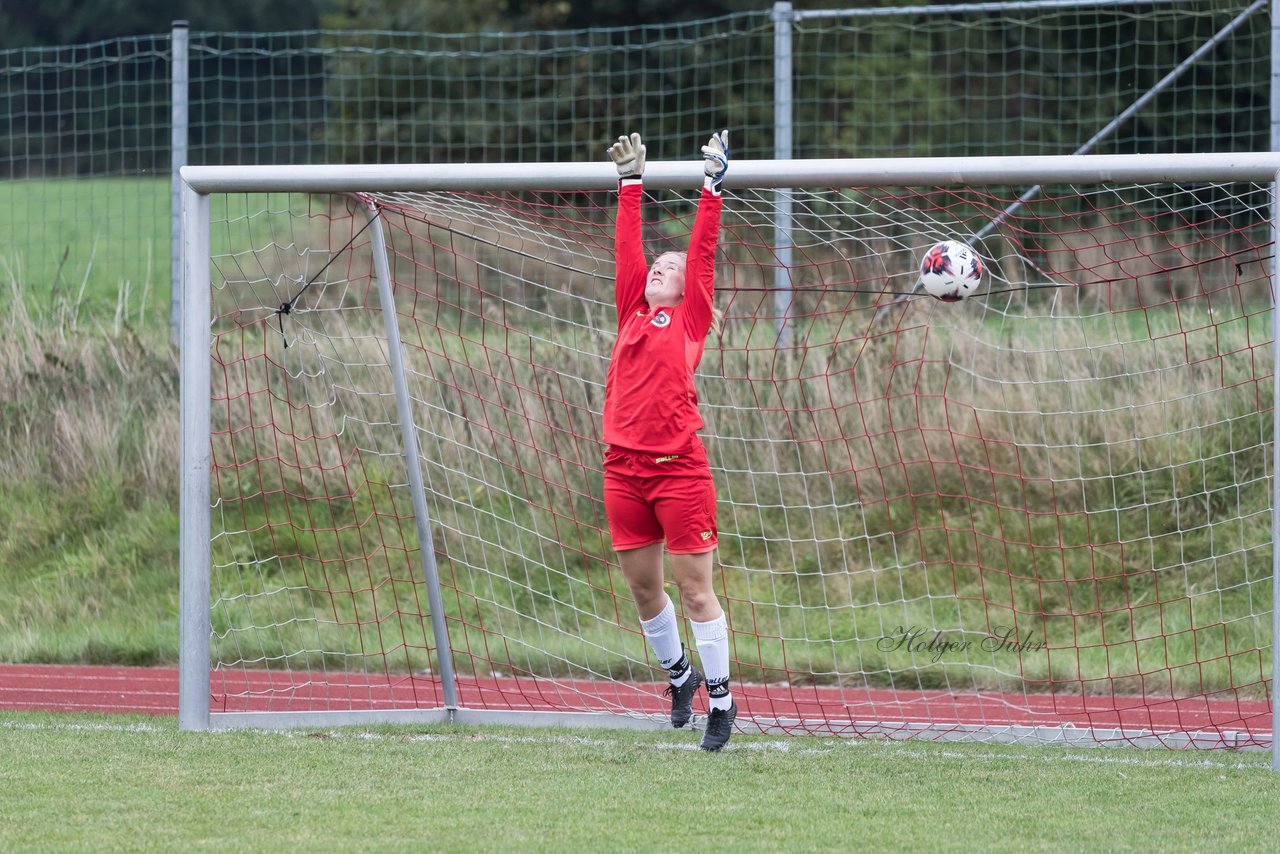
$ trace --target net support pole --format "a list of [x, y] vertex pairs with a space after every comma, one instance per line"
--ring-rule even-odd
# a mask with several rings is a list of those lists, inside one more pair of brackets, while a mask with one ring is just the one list
[[[774, 2], [771, 14], [774, 24], [774, 129], [775, 135], [774, 158], [781, 161], [790, 160], [793, 155], [793, 29], [792, 24], [794, 13], [791, 2]], [[776, 319], [777, 343], [778, 347], [787, 347], [790, 343], [789, 317], [792, 298], [790, 276], [792, 261], [793, 193], [789, 187], [775, 190], [774, 243], [777, 265], [774, 271], [774, 300]]]
[[426, 586], [437, 659], [437, 672], [440, 678], [446, 708], [452, 711], [458, 709], [458, 694], [440, 584], [421, 468], [416, 428], [413, 418], [407, 379], [401, 348], [401, 342], [384, 232], [379, 211], [374, 203], [365, 200], [364, 205], [369, 222], [375, 273], [387, 347], [388, 364], [391, 371], [409, 486], [411, 492], [423, 574]]
[[211, 413], [211, 358], [208, 342], [212, 314], [211, 303], [209, 198], [184, 185], [181, 192], [181, 209], [183, 273], [173, 288], [184, 291], [181, 319], [180, 382], [180, 528], [179, 727], [183, 730], [208, 730], [210, 722], [210, 673], [211, 455], [210, 435]]
[[171, 37], [171, 307], [171, 343], [176, 347], [181, 347], [182, 331], [182, 191], [183, 183], [180, 171], [187, 161], [189, 112], [189, 30], [187, 21], [180, 20], [172, 22]]
[[[1271, 709], [1272, 717], [1272, 769], [1280, 772], [1280, 661], [1280, 336], [1280, 260], [1276, 256], [1275, 248], [1280, 237], [1280, 171], [1277, 172], [1272, 189], [1272, 294], [1271, 329], [1273, 345], [1273, 431], [1272, 442], [1273, 464], [1272, 535], [1273, 560], [1272, 571], [1272, 626], [1271, 647], [1272, 669]], [[1271, 0], [1270, 148], [1272, 152], [1280, 150], [1280, 17], [1280, 0]]]
[[[1271, 263], [1271, 328], [1273, 351], [1273, 426], [1272, 447], [1273, 465], [1272, 526], [1272, 612], [1271, 658], [1272, 770], [1280, 771], [1280, 687], [1280, 260], [1273, 251]], [[1272, 246], [1280, 234], [1280, 170], [1272, 187]], [[1275, 84], [1273, 80], [1273, 114], [1275, 109]], [[1276, 31], [1273, 24], [1273, 46], [1276, 39]]]
[[[1271, 647], [1272, 669], [1271, 702], [1272, 724], [1272, 769], [1280, 772], [1280, 336], [1280, 262], [1274, 249], [1280, 236], [1280, 171], [1277, 171], [1272, 190], [1272, 296], [1271, 327], [1273, 346], [1273, 429], [1272, 444], [1273, 466], [1272, 531], [1273, 562], [1272, 567], [1272, 624]], [[1280, 0], [1271, 0], [1271, 17], [1270, 147], [1273, 152], [1280, 150], [1280, 18]]]

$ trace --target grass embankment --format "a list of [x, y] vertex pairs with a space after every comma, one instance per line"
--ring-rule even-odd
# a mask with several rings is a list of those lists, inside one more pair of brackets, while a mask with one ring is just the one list
[[[1240, 674], [1266, 672], [1255, 646], [1268, 599], [1265, 521], [1269, 499], [1256, 393], [1240, 359], [1181, 372], [1165, 347], [1122, 327], [1088, 329], [1089, 347], [1033, 322], [1010, 325], [999, 340], [1029, 362], [983, 388], [1001, 369], [971, 328], [950, 333], [921, 326], [897, 336], [896, 347], [918, 347], [917, 376], [942, 342], [965, 382], [943, 388], [925, 377], [894, 392], [898, 363], [873, 350], [828, 377], [807, 378], [794, 364], [769, 384], [777, 398], [753, 407], [734, 378], [754, 370], [731, 345], [713, 369], [726, 379], [705, 384], [708, 421], [747, 438], [713, 443], [722, 507], [721, 590], [730, 601], [741, 678], [1017, 689], [1022, 678], [1106, 689], [1193, 692], [1241, 686]], [[14, 311], [1, 370], [4, 395], [0, 558], [9, 569], [0, 580], [0, 657], [13, 661], [164, 662], [176, 658], [176, 365], [161, 333]], [[253, 415], [256, 428], [218, 435], [221, 501], [214, 520], [226, 531], [215, 544], [215, 648], [224, 660], [258, 662], [291, 655], [291, 666], [420, 668], [431, 665], [415, 535], [395, 436], [385, 429], [386, 398], [332, 402], [325, 373], [309, 385], [296, 370], [311, 354], [330, 366], [378, 365], [376, 337], [347, 345], [311, 333], [275, 356], [291, 374], [288, 406], [267, 359], [253, 355], [216, 372], [219, 418]], [[565, 439], [595, 435], [589, 384], [555, 389], [567, 405], [530, 409], [527, 389], [542, 388], [531, 363], [591, 377], [590, 364], [570, 366], [556, 343], [503, 331], [499, 340], [442, 333], [413, 340], [412, 367], [453, 384], [436, 386], [427, 474], [459, 669], [643, 676], [631, 663], [645, 658], [603, 528], [594, 445]], [[900, 626], [941, 629], [960, 642], [1014, 623], [1050, 646], [1014, 657], [923, 655], [878, 644]], [[1088, 357], [1100, 381], [1046, 382], [1030, 364], [1052, 349], [1056, 360]], [[818, 398], [803, 442], [787, 442], [781, 413]], [[768, 477], [744, 473], [764, 446], [789, 449]], [[1242, 353], [1257, 345], [1262, 316], [1231, 325]], [[853, 466], [831, 475], [811, 452], [836, 447]], [[1146, 384], [1105, 380], [1124, 370], [1159, 378]], [[1088, 397], [1092, 415], [1072, 415], [1072, 395]], [[1225, 408], [1204, 424], [1205, 401]], [[1157, 335], [1175, 349], [1187, 341]]]
[[[0, 483], [0, 661], [155, 664], [177, 660], [178, 360], [169, 343], [169, 179], [122, 178], [118, 179], [0, 181], [0, 228], [10, 247], [0, 257]], [[221, 197], [213, 204], [223, 225], [214, 238], [215, 246], [242, 245], [250, 228], [288, 240], [289, 211], [306, 202], [298, 197], [269, 196], [264, 209], [249, 210], [244, 196]], [[40, 205], [40, 217], [23, 215], [29, 205]]]
[[177, 440], [177, 368], [163, 331], [87, 320], [65, 300], [33, 314], [15, 291], [4, 305], [8, 321], [0, 346], [0, 496], [0, 611], [0, 659], [13, 662], [52, 661], [142, 664], [173, 660], [176, 634]]
[[[739, 323], [704, 359], [701, 390], [721, 502], [720, 589], [729, 603], [742, 679], [1018, 689], [1024, 680], [1088, 690], [1196, 693], [1234, 687], [1261, 693], [1270, 598], [1268, 314], [1231, 304], [1208, 317], [1193, 300], [1161, 308], [1042, 319], [924, 304], [905, 323], [859, 334], [867, 313], [814, 314], [798, 358], [779, 357], [770, 343], [745, 340], [763, 327]], [[404, 669], [430, 665], [420, 565], [376, 318], [343, 309], [362, 300], [368, 283], [322, 283], [288, 322], [289, 349], [271, 326], [277, 286], [307, 280], [325, 259], [296, 251], [314, 227], [354, 233], [320, 204], [312, 221], [290, 215], [298, 199], [278, 197], [262, 212], [233, 197], [220, 212], [215, 244], [231, 248], [246, 228], [277, 246], [248, 268], [225, 256], [226, 277], [251, 276], [252, 308], [220, 325], [215, 392], [215, 650], [223, 661]], [[602, 527], [597, 416], [609, 341], [570, 290], [521, 302], [457, 283], [449, 300], [426, 273], [404, 309], [424, 311], [420, 323], [404, 322], [433, 517], [460, 670], [643, 676], [646, 656]], [[170, 662], [176, 657], [177, 379], [163, 312], [91, 312], [69, 295], [37, 300], [12, 288], [0, 361], [0, 556], [1, 658], [15, 661]], [[880, 646], [900, 628], [939, 629], [961, 643], [1013, 626], [1048, 646], [1016, 656], [933, 657]], [[518, 254], [510, 282], [550, 281]], [[357, 277], [368, 245], [358, 244], [342, 267]], [[454, 272], [457, 277], [470, 249], [452, 235]], [[545, 332], [550, 302], [565, 325]]]

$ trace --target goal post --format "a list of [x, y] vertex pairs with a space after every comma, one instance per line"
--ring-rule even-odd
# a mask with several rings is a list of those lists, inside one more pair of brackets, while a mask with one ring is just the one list
[[[910, 738], [1260, 749], [1276, 745], [1276, 395], [1272, 192], [1280, 154], [735, 161], [728, 180], [716, 289], [726, 328], [708, 343], [697, 379], [723, 531], [715, 581], [729, 616], [734, 684], [743, 731]], [[661, 727], [661, 686], [608, 540], [601, 499], [599, 418], [614, 323], [611, 298], [614, 167], [607, 163], [183, 168], [181, 728], [426, 721]], [[653, 162], [646, 168], [646, 249], [650, 255], [686, 242], [701, 163]], [[971, 240], [987, 267], [979, 294], [951, 306], [914, 291], [919, 252], [938, 239]], [[787, 199], [792, 238], [776, 252], [777, 197]], [[776, 299], [779, 271], [793, 284], [785, 306]]]

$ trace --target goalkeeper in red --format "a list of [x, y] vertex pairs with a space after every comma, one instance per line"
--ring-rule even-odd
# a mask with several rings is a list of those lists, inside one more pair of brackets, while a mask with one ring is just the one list
[[[705, 179], [687, 253], [666, 252], [647, 265], [641, 242], [642, 177], [646, 151], [639, 134], [621, 137], [607, 150], [619, 172], [619, 198], [615, 237], [618, 334], [607, 375], [603, 428], [607, 448], [604, 463], [604, 502], [613, 544], [636, 604], [645, 638], [670, 678], [671, 724], [680, 729], [691, 720], [693, 698], [705, 680], [710, 708], [701, 748], [718, 752], [729, 740], [737, 710], [729, 686], [728, 624], [712, 587], [713, 552], [717, 546], [715, 490], [705, 449], [697, 434], [702, 425], [693, 378], [716, 313], [713, 306], [715, 259], [721, 215], [721, 186], [727, 167], [727, 131], [721, 131], [704, 144]], [[691, 624], [704, 675], [690, 661], [681, 642], [674, 607], [664, 588], [663, 544], [671, 557], [672, 573]]]

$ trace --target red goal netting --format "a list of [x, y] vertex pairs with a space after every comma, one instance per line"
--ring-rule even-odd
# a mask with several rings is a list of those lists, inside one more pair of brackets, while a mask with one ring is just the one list
[[[1260, 185], [1053, 186], [1018, 207], [1019, 187], [790, 190], [792, 247], [778, 251], [773, 192], [727, 195], [717, 274], [724, 330], [708, 343], [697, 381], [720, 506], [716, 588], [727, 608], [740, 724], [765, 731], [1234, 747], [1269, 745], [1273, 465], [1269, 191]], [[212, 692], [215, 712], [438, 708], [446, 697], [424, 579], [424, 556], [437, 569], [459, 706], [498, 711], [661, 713], [661, 687], [609, 540], [602, 504], [600, 414], [612, 337], [612, 194], [399, 194], [371, 197], [231, 195], [214, 197]], [[979, 295], [948, 305], [914, 292], [920, 251], [945, 238], [972, 240], [987, 268]], [[401, 354], [434, 548], [421, 553], [388, 348]], [[653, 193], [646, 200], [648, 254], [685, 247], [694, 211], [689, 194]], [[401, 341], [385, 337], [366, 202], [380, 210]]]

